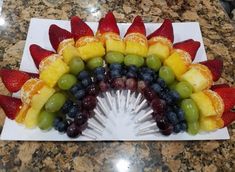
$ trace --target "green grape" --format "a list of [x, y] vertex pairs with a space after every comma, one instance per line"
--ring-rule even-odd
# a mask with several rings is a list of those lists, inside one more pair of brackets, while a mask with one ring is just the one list
[[146, 60], [146, 65], [150, 68], [156, 71], [158, 71], [161, 66], [161, 62], [159, 58], [158, 57], [154, 55], [151, 55], [147, 57]]
[[111, 64], [114, 63], [119, 63], [119, 64], [123, 63], [124, 59], [124, 55], [122, 53], [118, 52], [108, 52], [105, 57], [107, 63]]
[[102, 67], [103, 65], [103, 58], [99, 57], [95, 57], [90, 59], [89, 59], [87, 63], [87, 67], [91, 70], [92, 70], [98, 67]]
[[73, 75], [78, 75], [83, 69], [84, 71], [85, 66], [83, 60], [80, 58], [76, 58], [78, 57], [74, 58], [70, 61], [69, 65], [70, 69], [70, 73], [75, 74]]
[[193, 90], [191, 85], [187, 82], [186, 81], [183, 81], [179, 82], [177, 85], [176, 83], [175, 89], [179, 94], [182, 99], [188, 98], [192, 93], [192, 89]]
[[58, 92], [54, 94], [53, 94], [48, 100], [45, 105], [45, 110], [49, 112], [54, 112], [59, 111], [65, 102], [66, 100], [66, 96], [63, 94]]
[[199, 111], [197, 106], [193, 100], [191, 99], [184, 99], [181, 103], [181, 108], [184, 112], [185, 114], [185, 118], [187, 122], [188, 123], [189, 123], [193, 122], [198, 121], [199, 117]]
[[169, 87], [171, 90], [175, 90], [176, 86], [178, 83], [175, 79], [175, 81], [169, 85]]
[[196, 135], [199, 131], [199, 127], [200, 129], [199, 124], [198, 122], [193, 122], [191, 123], [187, 123], [187, 132], [192, 135]]
[[170, 84], [174, 82], [175, 78], [174, 72], [173, 71], [170, 67], [166, 66], [162, 66], [159, 71], [159, 77], [163, 79], [166, 83], [167, 84], [169, 85]]
[[55, 117], [55, 114], [50, 112], [43, 111], [41, 112], [40, 113], [38, 119], [38, 127], [42, 130], [48, 130], [53, 126], [53, 122]]
[[77, 79], [74, 75], [70, 74], [66, 74], [62, 75], [58, 81], [58, 87], [63, 90], [69, 90], [77, 81]]
[[140, 56], [136, 55], [126, 55], [124, 60], [124, 64], [127, 66], [135, 65], [137, 67], [141, 67], [144, 63], [144, 58]]

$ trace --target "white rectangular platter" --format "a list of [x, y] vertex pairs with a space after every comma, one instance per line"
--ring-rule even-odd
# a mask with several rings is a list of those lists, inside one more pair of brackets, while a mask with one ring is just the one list
[[[13, 140], [36, 141], [113, 141], [117, 140], [130, 141], [158, 141], [162, 140], [167, 141], [182, 140], [224, 140], [230, 138], [227, 128], [220, 129], [214, 132], [202, 133], [192, 136], [186, 133], [172, 134], [169, 136], [164, 136], [160, 133], [156, 133], [147, 135], [136, 135], [138, 128], [134, 122], [134, 118], [130, 113], [125, 113], [121, 110], [122, 111], [112, 117], [112, 112], [110, 112], [110, 120], [106, 121], [104, 130], [102, 134], [96, 134], [97, 139], [94, 140], [84, 136], [81, 136], [75, 139], [68, 138], [66, 134], [61, 134], [53, 129], [48, 132], [44, 132], [37, 128], [35, 129], [28, 129], [23, 126], [18, 124], [14, 121], [10, 121], [7, 117], [1, 134], [1, 140]], [[30, 23], [27, 37], [22, 59], [20, 67], [20, 70], [24, 71], [33, 72], [38, 72], [31, 57], [29, 51], [29, 46], [32, 44], [37, 44], [49, 50], [53, 50], [50, 44], [48, 34], [48, 29], [51, 24], [55, 24], [70, 31], [70, 21], [57, 20], [43, 19], [32, 18]], [[194, 39], [201, 42], [201, 46], [199, 49], [196, 57], [195, 62], [203, 61], [207, 59], [202, 37], [199, 24], [198, 22], [187, 22], [183, 23], [173, 23], [174, 31], [174, 36], [175, 42], [182, 41], [186, 39]], [[159, 23], [145, 23], [147, 34], [152, 32], [162, 24]], [[121, 35], [122, 37], [131, 23], [118, 23], [120, 29]], [[92, 22], [87, 22], [94, 32], [96, 32], [97, 26], [98, 23]], [[20, 94], [15, 94], [14, 96], [18, 96]]]

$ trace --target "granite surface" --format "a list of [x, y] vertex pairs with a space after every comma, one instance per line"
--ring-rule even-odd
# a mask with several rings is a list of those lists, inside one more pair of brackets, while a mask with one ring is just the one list
[[[119, 172], [132, 171], [137, 172], [144, 171], [148, 172], [165, 171], [235, 171], [235, 123], [229, 127], [231, 139], [226, 141], [205, 141], [183, 142], [74, 142], [12, 142], [0, 141], [0, 171], [71, 171], [88, 172], [93, 171], [98, 172], [121, 171]], [[235, 29], [230, 20], [221, 7], [219, 1], [207, 0], [156, 0], [152, 1], [148, 0], [128, 0], [130, 1], [103, 0], [99, 1], [95, 0], [86, 1], [80, 0], [13, 0], [5, 0], [3, 4], [2, 16], [5, 20], [5, 25], [0, 25], [0, 67], [18, 68], [20, 62], [29, 24], [30, 18], [34, 17], [58, 19], [68, 19], [73, 15], [77, 15], [88, 21], [98, 21], [107, 11], [112, 10], [116, 17], [118, 22], [130, 22], [134, 16], [138, 15], [142, 16], [145, 22], [162, 22], [164, 18], [169, 18], [175, 21], [199, 21], [208, 58], [219, 58], [224, 60], [224, 71], [222, 77], [219, 82], [227, 82], [234, 86], [235, 70]], [[4, 114], [1, 109], [0, 114], [0, 132], [4, 121]], [[9, 94], [5, 89], [0, 81], [0, 94]]]

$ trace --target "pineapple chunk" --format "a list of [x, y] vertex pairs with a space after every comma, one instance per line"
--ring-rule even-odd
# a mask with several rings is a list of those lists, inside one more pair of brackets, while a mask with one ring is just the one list
[[169, 57], [170, 53], [170, 48], [166, 45], [163, 44], [159, 42], [154, 44], [150, 46], [149, 45], [148, 54], [148, 55], [152, 55], [153, 54], [160, 58], [162, 62], [163, 61], [168, 57]]
[[125, 43], [121, 40], [107, 39], [106, 42], [106, 52], [113, 51], [119, 52], [125, 54]]
[[91, 58], [96, 57], [103, 57], [101, 56], [105, 55], [105, 50], [102, 43], [100, 42], [90, 42], [86, 44], [86, 45], [78, 47], [79, 55], [80, 53], [81, 58], [86, 61]]
[[191, 98], [194, 100], [198, 107], [200, 112], [200, 117], [202, 117], [215, 116], [217, 115], [216, 110], [214, 108], [213, 104], [211, 100], [205, 93], [201, 92], [198, 92], [193, 94], [192, 93]]
[[15, 120], [17, 123], [23, 123], [25, 119], [26, 115], [27, 112], [30, 107], [28, 104], [23, 104], [23, 105], [16, 117]]
[[40, 79], [44, 81], [48, 86], [53, 87], [54, 87], [61, 76], [69, 71], [69, 68], [66, 63], [65, 63], [59, 58], [57, 58], [54, 62], [48, 65], [45, 69], [41, 71], [40, 75]]
[[179, 78], [180, 80], [181, 75], [185, 73], [188, 70], [189, 66], [188, 61], [187, 63], [183, 57], [182, 59], [182, 55], [180, 53], [176, 52], [175, 51], [172, 55], [167, 58], [164, 62], [164, 64], [172, 69], [174, 73], [178, 80]]
[[199, 122], [200, 128], [201, 130], [206, 131], [212, 131], [223, 127], [224, 123], [222, 119], [217, 117], [207, 117], [205, 118], [200, 118]]
[[40, 90], [38, 94], [37, 94], [32, 97], [31, 106], [33, 108], [36, 110], [41, 110], [41, 109], [50, 97], [54, 94], [55, 90], [54, 89], [47, 86], [45, 86], [41, 89]]
[[138, 55], [143, 57], [147, 56], [148, 48], [148, 47], [144, 45], [137, 42], [131, 41], [126, 41], [126, 46], [125, 53], [127, 54], [131, 54]]
[[40, 110], [38, 109], [34, 109], [32, 106], [28, 111], [25, 118], [24, 123], [27, 128], [35, 128], [37, 126], [38, 122], [38, 116], [40, 112]]
[[66, 47], [63, 51], [63, 59], [65, 63], [69, 64], [69, 63], [72, 59], [73, 58], [80, 58], [80, 55], [78, 49], [75, 47], [70, 45]]
[[208, 80], [204, 75], [203, 76], [201, 72], [194, 68], [192, 68], [189, 70], [181, 76], [181, 80], [182, 80], [186, 81], [192, 85], [193, 89], [194, 92], [198, 92], [203, 90], [207, 88], [208, 86]]

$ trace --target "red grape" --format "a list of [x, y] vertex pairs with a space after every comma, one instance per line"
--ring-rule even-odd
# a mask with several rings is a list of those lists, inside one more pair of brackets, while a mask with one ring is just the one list
[[87, 110], [92, 110], [96, 107], [97, 101], [96, 97], [88, 95], [88, 96], [85, 97], [82, 101], [83, 108]]
[[75, 138], [79, 135], [81, 135], [81, 131], [78, 126], [74, 123], [72, 123], [69, 127], [68, 125], [67, 131], [68, 132], [66, 132], [69, 137], [74, 138]]
[[123, 78], [115, 78], [112, 82], [112, 87], [115, 89], [124, 89], [125, 87], [125, 83]]
[[109, 88], [109, 84], [106, 82], [103, 81], [99, 82], [99, 89], [103, 92], [107, 91]]
[[89, 86], [88, 87], [86, 91], [87, 91], [87, 94], [95, 96], [99, 94], [99, 89], [95, 84], [93, 84]]
[[145, 87], [143, 91], [144, 96], [150, 103], [156, 96], [155, 92], [148, 87]]
[[165, 101], [162, 100], [158, 98], [154, 98], [151, 102], [151, 106], [154, 111], [155, 112], [161, 115], [163, 115], [165, 111], [166, 107], [166, 105]]
[[126, 88], [132, 91], [135, 91], [137, 88], [137, 83], [136, 79], [132, 78], [128, 78], [126, 81]]
[[146, 83], [143, 81], [138, 81], [138, 88], [137, 88], [140, 93], [143, 93], [145, 86], [146, 88]]

